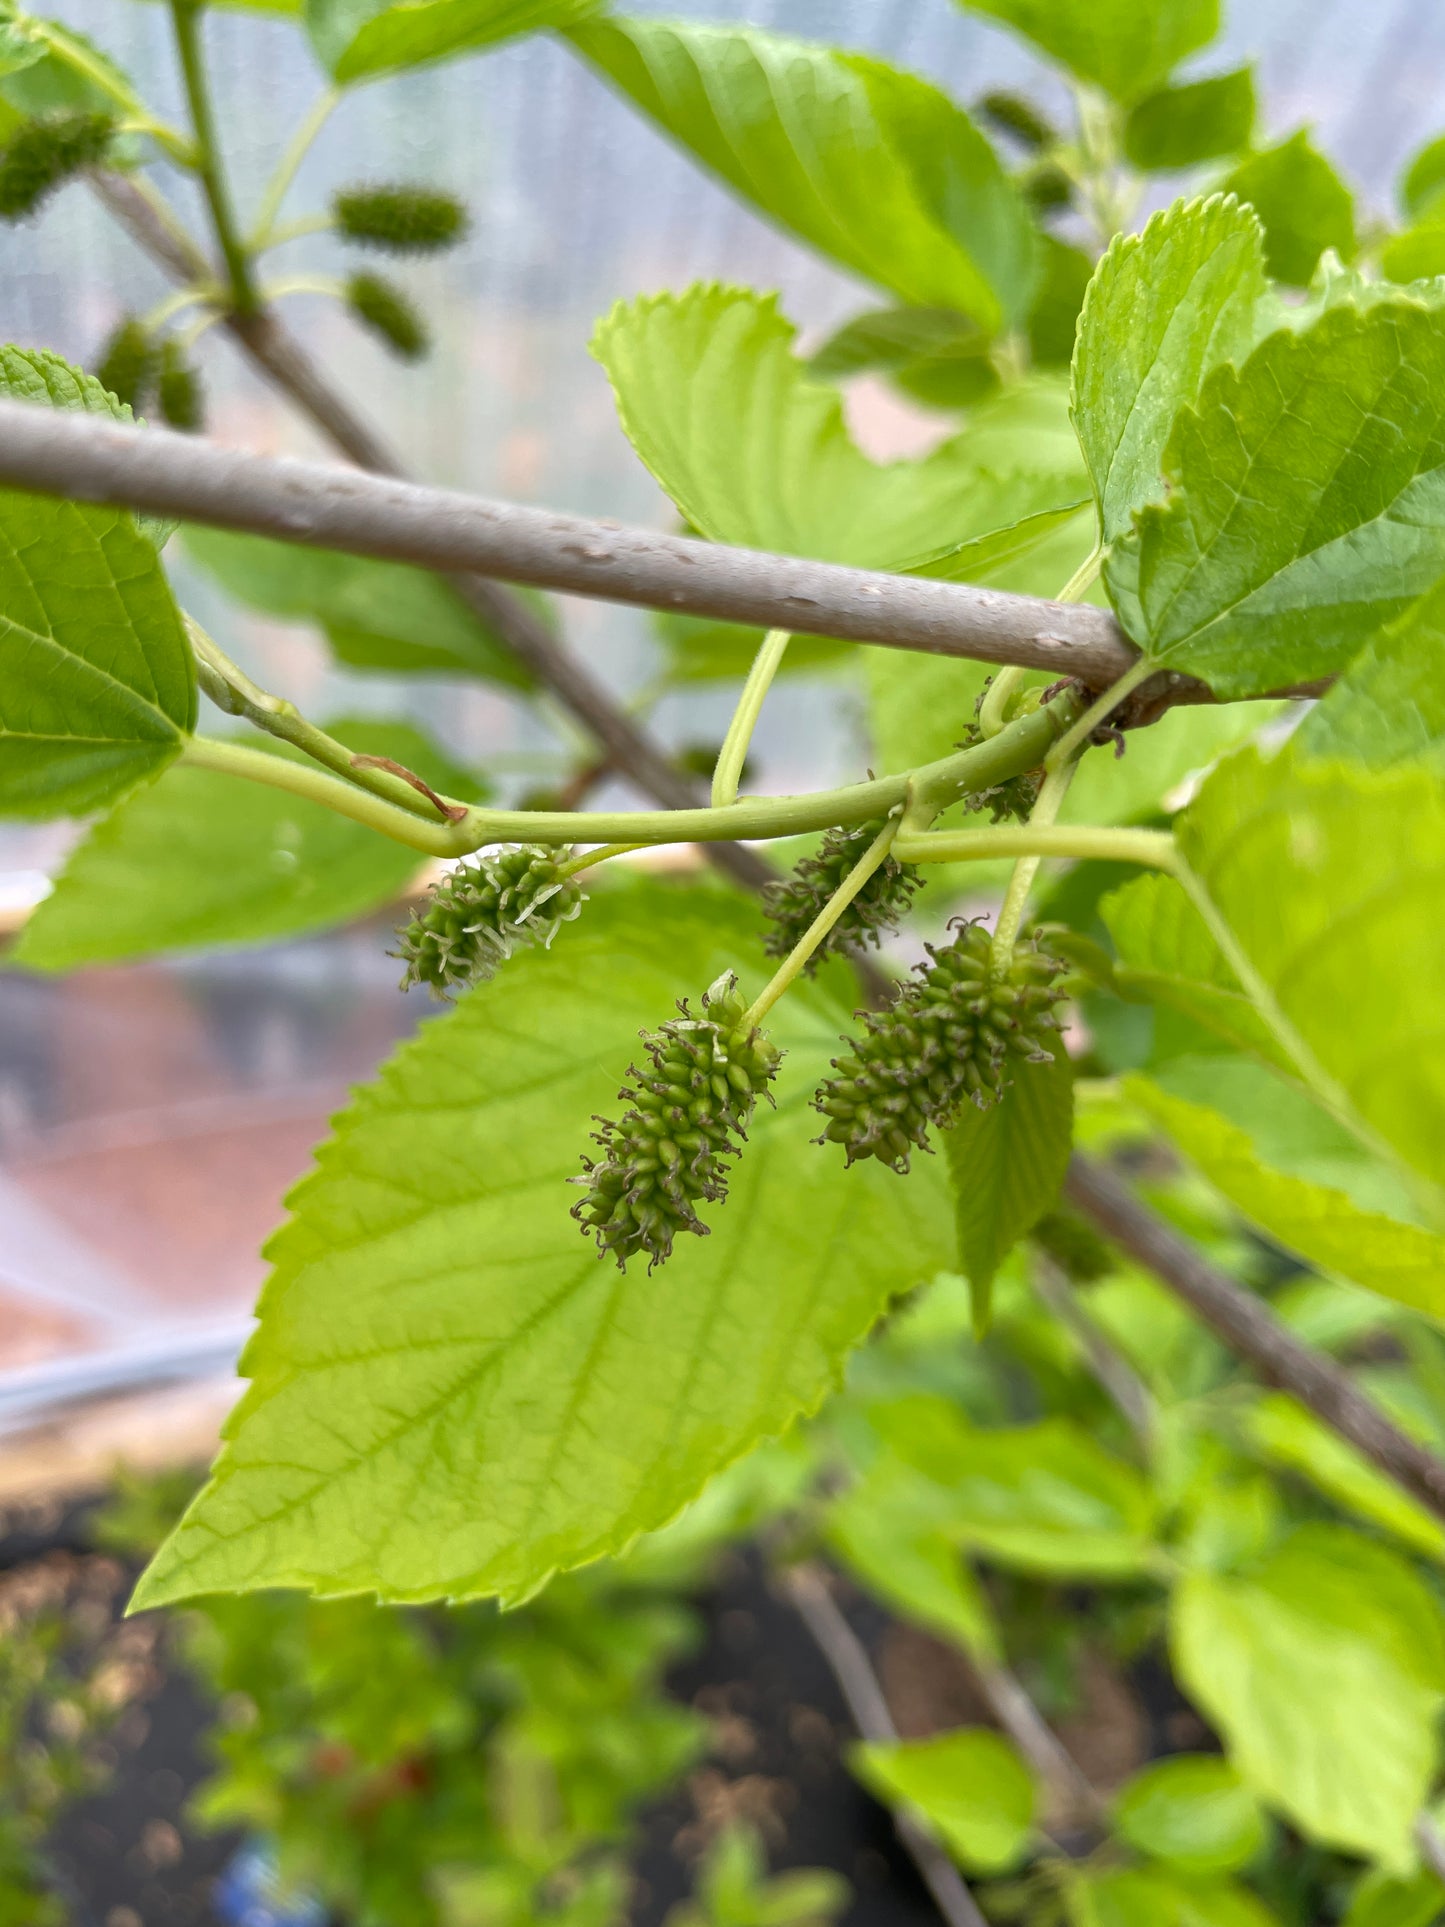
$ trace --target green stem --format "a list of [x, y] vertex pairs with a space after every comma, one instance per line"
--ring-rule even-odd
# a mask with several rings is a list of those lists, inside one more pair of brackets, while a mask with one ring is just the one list
[[[340, 90], [329, 86], [318, 96], [284, 151], [276, 169], [262, 195], [250, 241], [252, 251], [258, 253], [270, 246], [279, 244], [276, 232], [276, 221], [285, 199], [307, 154], [342, 98]], [[283, 238], [294, 238], [290, 233]]]
[[254, 238], [250, 244], [253, 254], [258, 255], [275, 250], [293, 241], [335, 231], [336, 223], [330, 215], [316, 214], [298, 218], [272, 227], [263, 238]]
[[265, 285], [262, 291], [262, 299], [269, 303], [295, 294], [318, 294], [341, 300], [345, 300], [346, 288], [339, 278], [330, 276], [297, 274]]
[[25, 24], [29, 35], [43, 44], [53, 58], [69, 68], [118, 107], [130, 130], [149, 133], [180, 166], [195, 167], [197, 158], [194, 142], [152, 115], [131, 87], [58, 23], [27, 17]]
[[737, 706], [720, 750], [712, 782], [711, 801], [714, 808], [726, 807], [736, 801], [747, 752], [767, 694], [781, 664], [791, 637], [788, 630], [773, 629], [766, 634], [747, 676]]
[[348, 781], [344, 781], [317, 767], [243, 745], [197, 735], [186, 744], [179, 759], [181, 764], [259, 782], [318, 804], [427, 855], [442, 857], [464, 855], [492, 838], [476, 835], [465, 821], [454, 826], [424, 823], [411, 813]]
[[1173, 872], [1178, 862], [1174, 837], [1167, 831], [1127, 828], [1063, 825], [1036, 827], [1031, 824], [989, 827], [975, 830], [932, 832], [897, 839], [893, 853], [900, 862], [917, 865], [933, 862], [955, 862], [1034, 855], [1042, 857], [1109, 860], [1134, 863]]
[[222, 167], [212, 106], [207, 85], [201, 35], [199, 0], [170, 0], [173, 29], [195, 136], [196, 166], [211, 214], [213, 230], [227, 269], [231, 305], [238, 314], [257, 313], [259, 309], [249, 256], [236, 228]]
[[1047, 759], [1047, 766], [1052, 769], [1070, 761], [1087, 742], [1093, 732], [1133, 690], [1155, 672], [1155, 664], [1142, 657], [1129, 670], [1095, 700], [1053, 747]]
[[301, 750], [328, 769], [400, 809], [434, 823], [443, 812], [414, 786], [391, 772], [364, 763], [358, 766], [353, 751], [301, 715], [293, 703], [262, 690], [230, 659], [192, 617], [184, 616], [203, 692], [226, 713], [241, 716], [263, 730]]
[[557, 867], [557, 875], [565, 879], [581, 873], [597, 865], [648, 846], [636, 843], [613, 843], [589, 850]]
[[745, 1014], [742, 1022], [747, 1029], [755, 1028], [801, 973], [852, 902], [885, 860], [898, 833], [899, 822], [894, 818], [888, 821], [844, 879]]
[[148, 334], [153, 334], [190, 307], [203, 304], [215, 304], [221, 297], [221, 290], [213, 285], [185, 287], [164, 298], [142, 318], [142, 326]]
[[1073, 603], [1080, 602], [1099, 577], [1106, 551], [1101, 539], [1096, 539], [1094, 547], [1055, 598], [1058, 602]]
[[[992, 969], [1000, 975], [1006, 971], [1012, 957], [1030, 893], [1042, 859], [1041, 853], [1032, 853], [1017, 858], [997, 919], [992, 944]], [[1053, 826], [1077, 765], [1072, 761], [1048, 772], [1038, 794], [1028, 827], [1040, 830]]]

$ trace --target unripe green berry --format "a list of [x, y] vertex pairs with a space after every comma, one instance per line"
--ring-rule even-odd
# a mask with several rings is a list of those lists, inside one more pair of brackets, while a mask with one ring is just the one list
[[730, 972], [709, 987], [697, 1018], [680, 1002], [680, 1017], [663, 1023], [655, 1032], [643, 1032], [645, 1066], [629, 1069], [635, 1085], [622, 1087], [618, 1097], [629, 1106], [618, 1121], [597, 1116], [600, 1157], [583, 1157], [584, 1174], [571, 1182], [586, 1186], [586, 1196], [573, 1206], [571, 1214], [623, 1270], [631, 1257], [646, 1254], [650, 1269], [669, 1258], [677, 1232], [707, 1235], [709, 1228], [697, 1215], [697, 1204], [724, 1199], [730, 1174], [727, 1161], [737, 1156], [758, 1097], [766, 1095], [782, 1054], [745, 1020], [746, 1007]]
[[986, 93], [977, 103], [978, 112], [998, 130], [1009, 134], [1030, 149], [1038, 150], [1057, 144], [1059, 137], [1051, 125], [1027, 99], [1011, 92], [999, 90]]
[[160, 358], [155, 341], [138, 318], [128, 316], [121, 321], [106, 343], [95, 371], [96, 379], [119, 400], [137, 411], [146, 404], [156, 379]]
[[[771, 926], [763, 942], [767, 955], [782, 957], [789, 954], [883, 828], [884, 818], [853, 828], [828, 830], [816, 853], [801, 860], [789, 877], [768, 884], [764, 891], [764, 907]], [[889, 857], [874, 871], [804, 968], [811, 975], [822, 958], [852, 945], [879, 944], [883, 932], [895, 929], [920, 884], [915, 871]]]
[[347, 284], [346, 300], [358, 321], [380, 337], [401, 359], [416, 360], [423, 358], [430, 349], [429, 332], [419, 313], [395, 285], [380, 276], [364, 273], [353, 276]]
[[106, 114], [69, 110], [39, 116], [24, 125], [0, 154], [0, 219], [12, 222], [34, 212], [53, 191], [82, 169], [103, 161], [114, 132], [115, 121]]
[[549, 947], [562, 924], [576, 918], [586, 897], [577, 882], [560, 874], [568, 852], [527, 844], [460, 864], [436, 885], [424, 910], [399, 932], [400, 948], [392, 954], [404, 961], [403, 989], [425, 983], [436, 998], [448, 1001], [454, 992], [491, 979], [499, 965], [523, 947]]
[[1051, 1036], [1061, 1028], [1055, 1010], [1062, 994], [1054, 985], [1065, 967], [1034, 944], [1017, 948], [1003, 972], [994, 969], [990, 934], [979, 923], [965, 924], [953, 944], [939, 951], [927, 945], [929, 958], [886, 1011], [864, 1014], [864, 1032], [834, 1064], [837, 1075], [822, 1084], [814, 1103], [829, 1121], [820, 1142], [836, 1142], [844, 1146], [848, 1162], [871, 1156], [904, 1173], [914, 1149], [928, 1149], [929, 1127], [949, 1128], [969, 1100], [986, 1110], [1007, 1087], [1010, 1060], [1041, 1061], [1057, 1054]]
[[199, 373], [187, 359], [179, 343], [169, 338], [162, 347], [157, 392], [159, 410], [164, 420], [173, 428], [186, 432], [196, 432], [204, 425], [203, 391]]
[[438, 253], [463, 239], [470, 221], [464, 205], [453, 196], [424, 186], [389, 185], [359, 186], [339, 192], [332, 203], [338, 231], [351, 241], [401, 254]]

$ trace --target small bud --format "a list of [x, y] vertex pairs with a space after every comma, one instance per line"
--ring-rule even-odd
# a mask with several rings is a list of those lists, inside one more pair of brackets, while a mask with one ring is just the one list
[[462, 240], [470, 223], [466, 208], [457, 198], [430, 188], [404, 185], [357, 186], [337, 193], [332, 205], [339, 232], [348, 240], [401, 254], [439, 253]]
[[1029, 149], [1038, 150], [1057, 145], [1059, 136], [1051, 125], [1026, 98], [1001, 90], [987, 93], [977, 102], [977, 111], [999, 131], [1009, 134]]
[[979, 923], [968, 923], [945, 950], [927, 946], [929, 959], [884, 1012], [863, 1014], [864, 1036], [851, 1040], [848, 1054], [833, 1061], [837, 1075], [821, 1085], [814, 1104], [830, 1120], [820, 1141], [843, 1144], [848, 1161], [874, 1156], [900, 1173], [908, 1170], [912, 1150], [928, 1148], [929, 1127], [949, 1128], [968, 1100], [987, 1110], [1005, 1090], [1010, 1057], [1036, 1062], [1057, 1054], [1050, 1036], [1061, 1028], [1054, 1011], [1063, 994], [1054, 986], [1064, 967], [1034, 944], [1017, 948], [1005, 972], [994, 974], [990, 934]]
[[584, 1174], [570, 1181], [586, 1187], [587, 1194], [570, 1213], [597, 1242], [601, 1256], [614, 1255], [621, 1270], [631, 1257], [646, 1253], [650, 1270], [670, 1257], [676, 1233], [708, 1234], [694, 1207], [725, 1198], [730, 1174], [726, 1160], [737, 1157], [759, 1095], [765, 1097], [782, 1055], [758, 1029], [745, 1026], [745, 1004], [730, 972], [709, 987], [697, 1018], [680, 1002], [680, 1017], [663, 1023], [655, 1032], [643, 1032], [645, 1068], [630, 1067], [636, 1085], [623, 1087], [618, 1097], [630, 1106], [618, 1121], [597, 1116], [600, 1158], [583, 1157]]
[[430, 347], [429, 333], [419, 313], [403, 294], [391, 282], [372, 274], [357, 274], [347, 283], [346, 300], [356, 319], [383, 339], [400, 358], [417, 361], [426, 355]]
[[186, 432], [197, 432], [203, 425], [204, 414], [202, 382], [199, 373], [188, 361], [179, 343], [169, 338], [162, 347], [158, 383], [158, 402], [161, 415], [171, 427]]
[[1077, 1283], [1093, 1283], [1118, 1269], [1113, 1253], [1088, 1221], [1068, 1208], [1062, 1206], [1040, 1218], [1029, 1235], [1031, 1241]]
[[[776, 958], [788, 955], [883, 828], [884, 818], [853, 828], [828, 830], [815, 854], [802, 859], [788, 878], [769, 883], [764, 889], [764, 908], [771, 925], [764, 942], [765, 953]], [[896, 928], [920, 882], [915, 871], [889, 857], [875, 870], [804, 968], [811, 975], [822, 958], [852, 945], [879, 944], [883, 933]]]
[[128, 315], [120, 323], [106, 343], [95, 371], [98, 381], [121, 402], [138, 411], [144, 406], [156, 381], [160, 358], [155, 342], [139, 319]]
[[1072, 206], [1074, 191], [1073, 183], [1061, 167], [1050, 161], [1041, 161], [1018, 176], [1019, 187], [1025, 199], [1036, 212], [1044, 213]]
[[491, 979], [499, 965], [523, 947], [549, 947], [562, 924], [576, 918], [586, 897], [576, 882], [559, 874], [568, 852], [529, 845], [506, 850], [457, 866], [436, 885], [425, 909], [398, 933], [402, 946], [392, 954], [405, 962], [402, 989], [425, 982], [438, 1000], [449, 1001], [454, 991]]
[[114, 121], [105, 114], [70, 110], [42, 115], [26, 123], [0, 154], [0, 219], [13, 222], [36, 211], [49, 195], [77, 172], [104, 159], [114, 131]]

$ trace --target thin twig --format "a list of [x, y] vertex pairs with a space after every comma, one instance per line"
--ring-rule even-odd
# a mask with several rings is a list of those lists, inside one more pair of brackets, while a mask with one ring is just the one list
[[1268, 1306], [1202, 1257], [1192, 1245], [1138, 1199], [1111, 1169], [1075, 1154], [1065, 1182], [1065, 1197], [1109, 1239], [1195, 1310], [1237, 1355], [1251, 1363], [1268, 1382], [1284, 1389], [1349, 1442], [1438, 1518], [1445, 1519], [1445, 1462], [1409, 1437], [1363, 1394], [1343, 1369], [1293, 1335]]
[[[895, 1744], [899, 1737], [880, 1684], [866, 1652], [834, 1600], [820, 1568], [801, 1564], [781, 1575], [781, 1585], [812, 1636], [835, 1679], [861, 1736], [870, 1743]], [[958, 1871], [930, 1829], [919, 1817], [905, 1809], [894, 1811], [895, 1830], [950, 1927], [987, 1927], [987, 1921]]]
[[1031, 1256], [1031, 1278], [1037, 1295], [1078, 1341], [1096, 1379], [1141, 1442], [1147, 1446], [1153, 1439], [1156, 1420], [1154, 1401], [1144, 1382], [1083, 1307], [1065, 1274], [1048, 1255], [1036, 1249]]

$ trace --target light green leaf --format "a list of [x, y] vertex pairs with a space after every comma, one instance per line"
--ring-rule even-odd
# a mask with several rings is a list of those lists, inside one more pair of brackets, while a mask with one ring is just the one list
[[959, 0], [967, 10], [990, 17], [1013, 29], [1077, 78], [1095, 85], [1125, 104], [1155, 89], [1182, 60], [1214, 39], [1220, 27], [1219, 0]]
[[1073, 365], [1073, 417], [1093, 477], [1105, 540], [1112, 543], [1131, 523], [1134, 511], [1159, 496], [1165, 448], [1182, 406], [1196, 403], [1208, 373], [1221, 363], [1243, 359], [1254, 337], [1257, 311], [1266, 291], [1262, 231], [1254, 214], [1227, 198], [1179, 202], [1152, 217], [1141, 234], [1117, 237], [1098, 266], [1085, 300]]
[[1176, 810], [1189, 779], [1203, 774], [1218, 758], [1251, 737], [1281, 711], [1278, 704], [1245, 702], [1219, 705], [1176, 705], [1146, 729], [1129, 732], [1122, 758], [1103, 749], [1083, 757], [1059, 816], [1063, 823], [1123, 824]]
[[1094, 259], [1083, 250], [1063, 242], [1045, 230], [1040, 235], [1041, 258], [1040, 281], [1029, 316], [1028, 333], [1030, 352], [1035, 368], [1068, 368], [1074, 353], [1079, 316], [1094, 269]]
[[401, 1599], [531, 1594], [555, 1571], [604, 1556], [675, 1515], [712, 1474], [819, 1402], [890, 1297], [939, 1269], [948, 1240], [942, 1184], [849, 1171], [814, 1147], [809, 1099], [834, 1050], [843, 1007], [815, 985], [779, 1004], [770, 1034], [788, 1052], [776, 1086], [778, 1110], [762, 1109], [706, 1240], [691, 1240], [657, 1273], [604, 1266], [567, 1212], [593, 1112], [610, 1106], [646, 1027], [755, 950], [754, 912], [719, 892], [636, 885], [601, 894], [553, 951], [529, 952], [402, 1047], [342, 1117], [269, 1249], [276, 1268], [261, 1300], [261, 1329], [242, 1362], [251, 1381], [212, 1479], [141, 1584], [139, 1604], [273, 1584]]
[[998, 388], [999, 378], [990, 356], [991, 340], [965, 316], [944, 308], [896, 307], [870, 311], [858, 316], [829, 338], [806, 364], [819, 379], [840, 380], [869, 370], [889, 376], [903, 392], [922, 405], [949, 410], [966, 409]]
[[1416, 760], [1445, 776], [1445, 587], [1444, 583], [1370, 641], [1319, 703], [1310, 711], [1290, 741], [1291, 755], [1358, 763], [1377, 770]]
[[77, 814], [100, 806], [169, 763], [195, 725], [196, 689], [192, 655], [154, 546], [126, 513], [0, 491], [0, 814], [32, 817]]
[[531, 688], [531, 677], [514, 656], [440, 577], [406, 565], [308, 548], [255, 536], [188, 527], [184, 539], [187, 552], [239, 602], [269, 615], [316, 624], [323, 630], [336, 657], [350, 668], [407, 675], [440, 674], [471, 677], [516, 688]]
[[987, 1429], [972, 1427], [963, 1414], [941, 1400], [911, 1396], [870, 1407], [870, 1420], [892, 1453], [939, 1486], [948, 1498], [947, 1528], [956, 1539], [1001, 1564], [1042, 1573], [1115, 1579], [1150, 1570], [1156, 1557], [1152, 1534], [1154, 1503], [1147, 1485], [1133, 1468], [1111, 1455], [1067, 1419], [1051, 1419], [1027, 1426]]
[[973, 1572], [944, 1528], [950, 1504], [937, 1486], [891, 1456], [884, 1456], [829, 1509], [825, 1526], [829, 1544], [864, 1587], [903, 1616], [978, 1656], [998, 1658], [1001, 1651], [989, 1604]]
[[1380, 250], [1379, 271], [1389, 281], [1404, 283], [1430, 279], [1445, 273], [1445, 219], [1437, 212], [1389, 239]]
[[[417, 853], [323, 807], [275, 789], [204, 770], [180, 767], [126, 798], [72, 851], [49, 896], [29, 917], [12, 957], [23, 968], [50, 971], [218, 945], [257, 944], [324, 928], [376, 911], [397, 899], [421, 867]], [[405, 724], [340, 724], [341, 740], [362, 753], [390, 756], [452, 796], [475, 794], [464, 773], [450, 768], [424, 736]]]
[[966, 1869], [985, 1874], [1004, 1873], [1024, 1856], [1032, 1828], [1037, 1795], [1032, 1776], [1013, 1746], [1002, 1735], [983, 1728], [959, 1728], [924, 1740], [854, 1746], [848, 1762], [856, 1777], [886, 1803], [918, 1809], [934, 1827], [948, 1850]]
[[1231, 1577], [1193, 1572], [1179, 1584], [1171, 1606], [1171, 1637], [1176, 1670], [1185, 1689], [1224, 1737], [1232, 1761], [1247, 1784], [1308, 1836], [1406, 1872], [1413, 1865], [1412, 1827], [1433, 1779], [1437, 1755], [1436, 1722], [1445, 1697], [1445, 1648], [1439, 1606], [1411, 1568], [1387, 1549], [1341, 1527], [1304, 1527], [1247, 1574]]
[[1253, 67], [1246, 66], [1223, 74], [1163, 88], [1134, 104], [1124, 124], [1123, 143], [1126, 157], [1135, 168], [1147, 172], [1187, 169], [1209, 160], [1235, 155], [1249, 148], [1254, 129], [1256, 104]]
[[600, 325], [591, 345], [612, 383], [623, 426], [641, 458], [692, 526], [712, 540], [863, 566], [905, 568], [946, 556], [969, 538], [1061, 504], [1057, 475], [999, 477], [979, 471], [964, 434], [922, 460], [878, 465], [859, 452], [848, 433], [841, 400], [832, 386], [812, 379], [793, 353], [794, 328], [778, 311], [776, 297], [701, 283], [681, 295], [661, 295], [618, 304]]
[[338, 82], [348, 83], [481, 50], [520, 35], [570, 25], [594, 11], [602, 0], [305, 0], [301, 11], [319, 58]]
[[1349, 766], [1278, 759], [1272, 763], [1248, 748], [1233, 755], [1212, 774], [1176, 828], [1180, 847], [1224, 927], [1275, 1008], [1274, 1027], [1293, 1052], [1314, 1058], [1299, 1067], [1348, 1119], [1351, 1114], [1435, 1185], [1445, 1182], [1445, 1053], [1440, 1050], [1439, 903], [1445, 868], [1445, 788], [1425, 770], [1411, 767], [1376, 773]]
[[1445, 135], [1439, 135], [1427, 142], [1411, 157], [1400, 179], [1398, 197], [1402, 212], [1414, 221], [1437, 211], [1445, 202]]
[[1437, 1519], [1332, 1429], [1284, 1393], [1267, 1393], [1249, 1411], [1244, 1422], [1245, 1437], [1253, 1448], [1273, 1466], [1298, 1474], [1339, 1506], [1387, 1530], [1410, 1549], [1438, 1561], [1445, 1560], [1445, 1530]]
[[942, 1136], [955, 1194], [960, 1266], [970, 1281], [976, 1331], [987, 1327], [994, 1277], [1009, 1251], [1057, 1201], [1073, 1144], [1073, 1074], [1062, 1042], [1048, 1064], [1018, 1063], [1000, 1100], [985, 1111], [968, 1104], [957, 1124]]
[[0, 97], [26, 116], [69, 110], [115, 114], [118, 105], [115, 94], [90, 76], [98, 69], [114, 86], [134, 96], [134, 87], [120, 65], [88, 36], [57, 20], [44, 20], [45, 38], [53, 45], [64, 46], [78, 58], [66, 60], [47, 50], [39, 60], [27, 63], [0, 77]]
[[43, 58], [45, 53], [44, 45], [25, 24], [13, 19], [0, 20], [0, 78], [6, 77], [34, 64]]
[[1355, 1888], [1341, 1927], [1436, 1927], [1445, 1909], [1445, 1887], [1435, 1875], [1424, 1870], [1411, 1878], [1398, 1879], [1379, 1872], [1368, 1872]]
[[1247, 1864], [1265, 1846], [1265, 1822], [1256, 1800], [1227, 1761], [1215, 1755], [1179, 1754], [1145, 1767], [1121, 1789], [1114, 1803], [1114, 1828], [1119, 1837], [1142, 1853], [1189, 1871], [1204, 1873], [1231, 1871]]
[[869, 57], [760, 30], [614, 17], [576, 28], [570, 36], [577, 48], [658, 125], [772, 221], [910, 306], [958, 309], [990, 333], [1025, 323], [1037, 276], [1034, 223], [992, 148], [960, 107], [930, 83]]
[[1325, 249], [1333, 249], [1344, 262], [1352, 259], [1357, 248], [1353, 196], [1331, 163], [1313, 144], [1306, 130], [1300, 130], [1286, 141], [1247, 157], [1223, 184], [1224, 190], [1253, 206], [1263, 224], [1268, 271], [1277, 280], [1299, 287], [1308, 286]]
[[1164, 456], [1170, 498], [1141, 509], [1134, 531], [1119, 537], [1106, 563], [1105, 580], [1125, 628], [1156, 662], [1199, 675], [1221, 696], [1240, 697], [1341, 671], [1369, 637], [1445, 575], [1445, 447], [1438, 429], [1445, 410], [1445, 309], [1402, 297], [1332, 307], [1301, 332], [1285, 328], [1267, 336], [1241, 369], [1218, 367], [1206, 381], [1197, 406], [1180, 413]]
[[1242, 1885], [1226, 1879], [1188, 1878], [1172, 1871], [1153, 1868], [1107, 1870], [1074, 1875], [1067, 1889], [1069, 1927], [1280, 1927], [1279, 1918]]
[[1408, 1191], [1392, 1168], [1369, 1153], [1303, 1091], [1249, 1060], [1211, 1057], [1180, 1060], [1156, 1069], [1153, 1079], [1135, 1075], [1126, 1080], [1127, 1094], [1161, 1126], [1182, 1153], [1251, 1220], [1281, 1245], [1321, 1269], [1339, 1274], [1436, 1319], [1445, 1321], [1445, 1239], [1419, 1227]]

